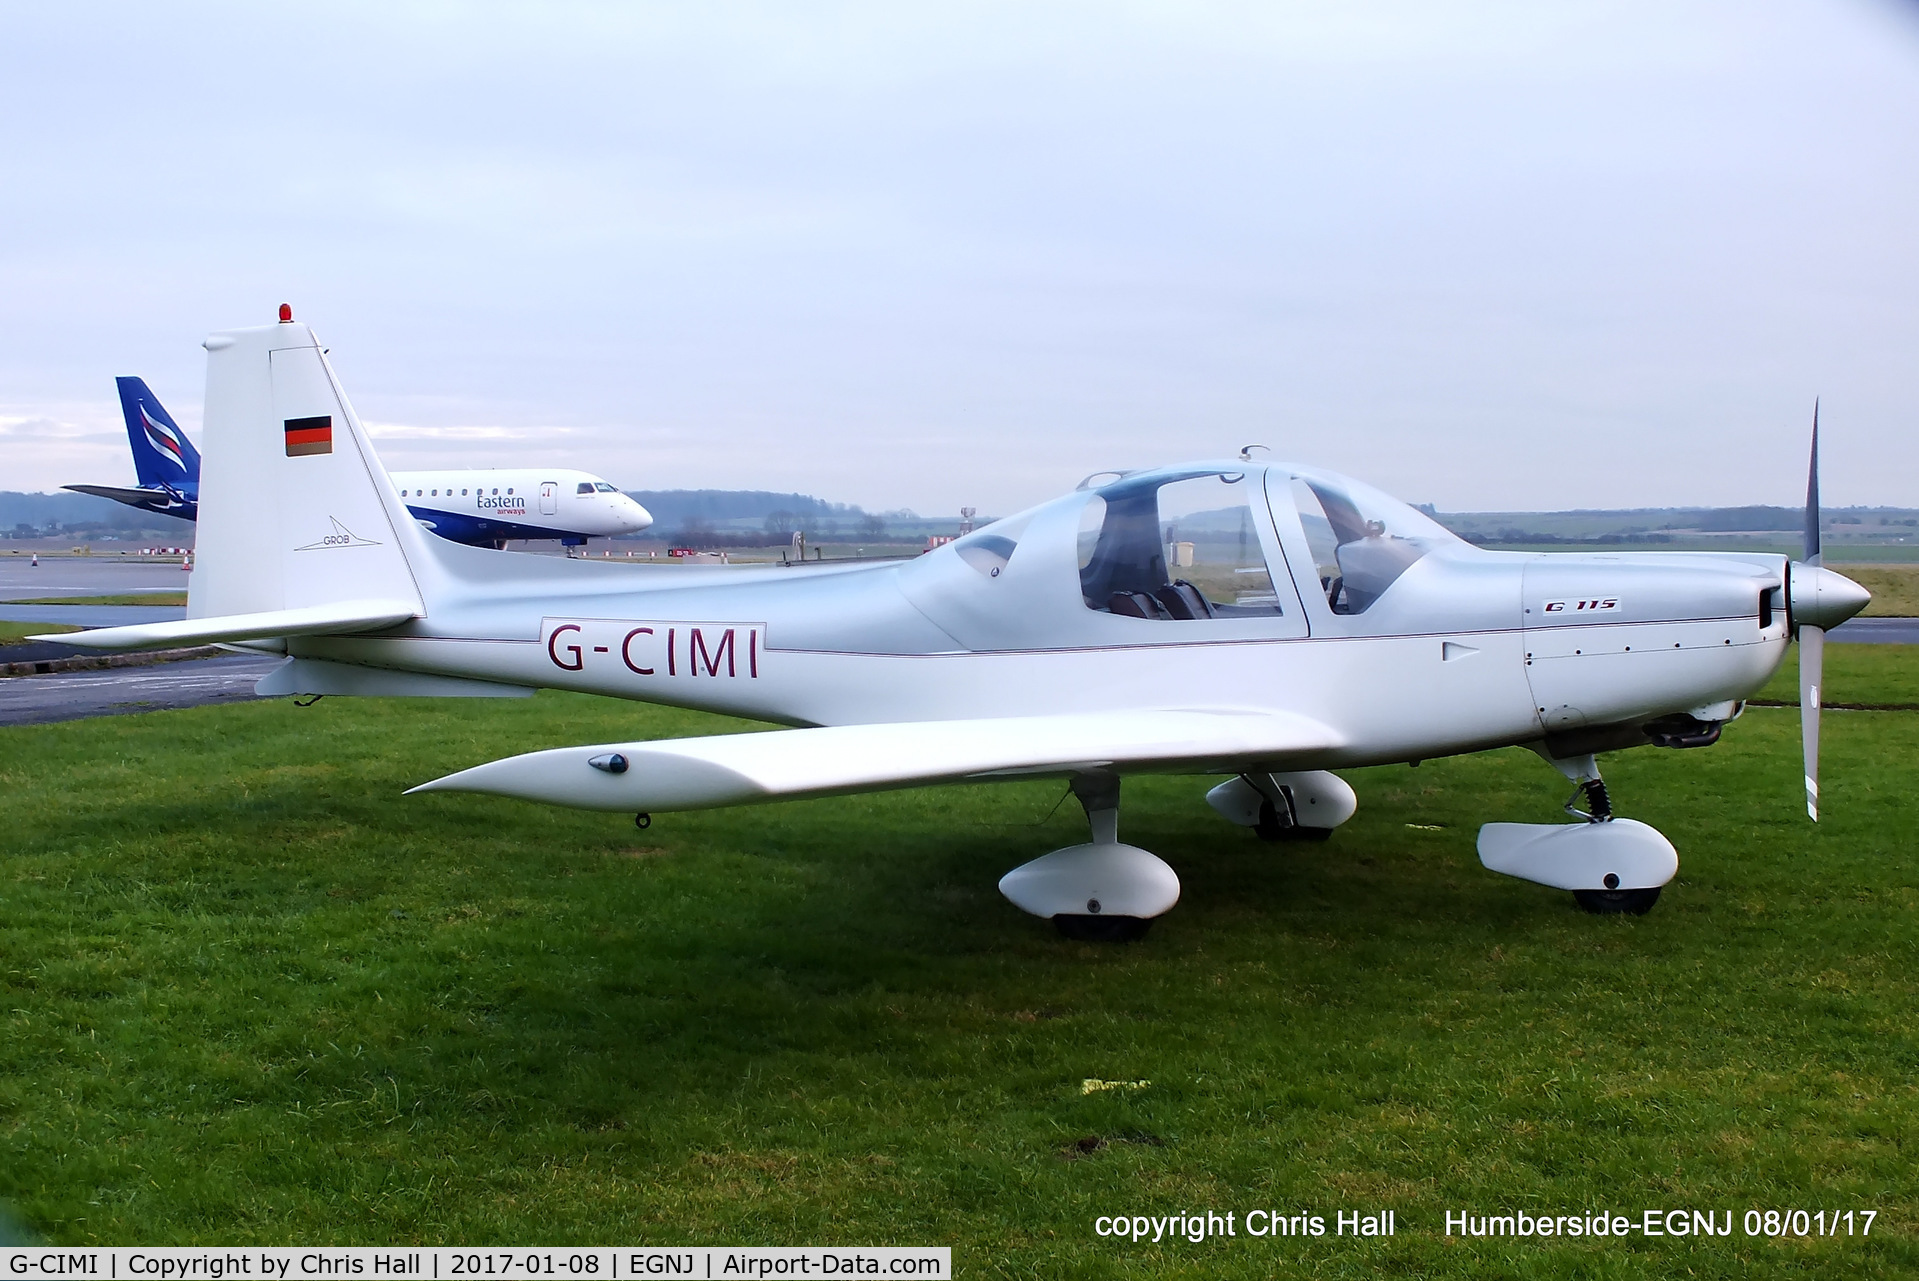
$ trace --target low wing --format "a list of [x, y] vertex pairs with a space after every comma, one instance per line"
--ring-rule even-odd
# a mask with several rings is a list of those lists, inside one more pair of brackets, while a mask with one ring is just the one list
[[34, 637], [80, 647], [110, 650], [127, 650], [173, 645], [191, 645], [267, 638], [380, 630], [420, 616], [416, 605], [399, 601], [361, 600], [283, 610], [132, 625]]
[[410, 790], [487, 793], [587, 809], [659, 812], [1011, 776], [1060, 775], [1107, 767], [1130, 772], [1231, 772], [1284, 766], [1294, 757], [1339, 745], [1338, 737], [1325, 725], [1296, 714], [1223, 710], [1158, 710], [842, 726], [555, 749], [506, 758], [456, 773]]

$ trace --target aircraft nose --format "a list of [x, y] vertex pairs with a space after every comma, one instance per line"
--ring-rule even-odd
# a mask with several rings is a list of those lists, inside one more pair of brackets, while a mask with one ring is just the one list
[[632, 523], [631, 527], [633, 531], [643, 530], [653, 525], [653, 518], [650, 512], [642, 505], [629, 497], [626, 501], [631, 509], [628, 515]]
[[1790, 566], [1790, 612], [1793, 623], [1829, 629], [1837, 626], [1860, 612], [1871, 600], [1871, 593], [1858, 583], [1827, 568], [1795, 562]]

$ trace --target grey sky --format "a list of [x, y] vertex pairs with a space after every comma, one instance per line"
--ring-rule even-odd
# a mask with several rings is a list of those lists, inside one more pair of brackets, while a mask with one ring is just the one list
[[282, 299], [319, 330], [389, 465], [567, 463], [635, 487], [777, 487], [875, 506], [1007, 511], [1070, 486], [1089, 471], [1221, 454], [1253, 440], [1448, 509], [1796, 501], [1812, 396], [1825, 397], [1828, 503], [1919, 503], [1919, 10], [1876, 0], [1699, 3], [1085, 4], [8, 6], [0, 61], [0, 489], [131, 479], [111, 378], [138, 372], [197, 434], [206, 331], [268, 321]]

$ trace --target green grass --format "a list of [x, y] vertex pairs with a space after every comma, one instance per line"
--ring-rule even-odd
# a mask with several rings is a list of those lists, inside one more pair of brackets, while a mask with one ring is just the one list
[[78, 625], [13, 621], [0, 619], [0, 644], [23, 641], [28, 635], [51, 634], [55, 633], [64, 634], [82, 630]]
[[1919, 565], [1880, 564], [1876, 565], [1836, 564], [1831, 567], [1856, 581], [1873, 593], [1873, 599], [1863, 611], [1865, 616], [1919, 617]]
[[184, 590], [176, 591], [169, 590], [149, 593], [130, 593], [84, 596], [64, 596], [11, 600], [5, 603], [17, 605], [161, 606], [184, 607], [187, 603], [187, 594]]
[[[483, 759], [563, 743], [713, 731], [738, 722], [549, 692], [530, 700], [272, 702], [0, 731], [0, 1201], [52, 1242], [951, 1243], [962, 1276], [1913, 1276], [1919, 1063], [1912, 763], [1919, 712], [1828, 716], [1824, 821], [1813, 829], [1800, 811], [1795, 713], [1755, 708], [1711, 751], [1621, 753], [1606, 763], [1620, 811], [1660, 826], [1682, 851], [1681, 876], [1648, 918], [1588, 918], [1563, 894], [1484, 872], [1472, 850], [1480, 821], [1557, 819], [1560, 779], [1523, 751], [1352, 772], [1361, 814], [1325, 846], [1265, 846], [1210, 814], [1198, 778], [1128, 781], [1123, 833], [1179, 868], [1184, 899], [1139, 945], [1068, 944], [996, 895], [1000, 873], [1083, 833], [1056, 784], [938, 789], [631, 820], [466, 796], [400, 797], [405, 786]], [[1871, 1240], [1447, 1241], [1443, 1213], [1665, 1209], [1878, 1208]], [[1237, 1240], [1129, 1246], [1093, 1235], [1100, 1213], [1396, 1208], [1396, 1240]], [[1867, 698], [1914, 677], [1919, 651], [1833, 646]], [[1085, 1078], [1151, 1082], [1143, 1089], [1082, 1095]]]
[[[1859, 643], [1836, 644], [1828, 641], [1824, 650], [1822, 703], [1919, 706], [1919, 647], [1901, 644]], [[1756, 699], [1798, 704], [1798, 645], [1794, 645], [1768, 685], [1756, 695]]]

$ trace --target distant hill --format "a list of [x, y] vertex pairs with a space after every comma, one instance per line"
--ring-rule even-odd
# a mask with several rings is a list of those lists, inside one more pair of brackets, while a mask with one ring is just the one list
[[[628, 492], [652, 512], [656, 522], [641, 538], [724, 544], [783, 542], [796, 530], [812, 539], [909, 541], [957, 531], [958, 516], [924, 517], [906, 509], [871, 513], [856, 505], [832, 502], [797, 492], [701, 489]], [[1796, 544], [1803, 517], [1799, 509], [1772, 505], [1542, 512], [1436, 512], [1428, 505], [1421, 508], [1465, 539], [1489, 545], [1618, 544], [1699, 544], [1730, 546], [1722, 540], [1743, 533], [1759, 536], [1747, 542]], [[191, 542], [192, 523], [140, 511], [104, 498], [67, 492], [31, 493], [0, 491], [0, 537], [62, 537]], [[1919, 543], [1919, 508], [1825, 508], [1823, 525], [1836, 542], [1871, 544]]]
[[[1670, 545], [1680, 543], [1730, 546], [1728, 536], [1751, 535], [1747, 543], [1795, 544], [1803, 527], [1803, 510], [1784, 506], [1753, 505], [1721, 508], [1677, 508], [1535, 512], [1438, 512], [1423, 508], [1439, 522], [1468, 540], [1484, 544], [1632, 544]], [[1823, 508], [1822, 526], [1830, 536], [1845, 542], [1893, 544], [1919, 539], [1919, 510], [1884, 507]]]
[[930, 534], [953, 534], [959, 526], [959, 517], [925, 518], [908, 509], [871, 513], [854, 504], [833, 503], [807, 494], [766, 491], [671, 490], [667, 491], [626, 491], [654, 515], [654, 527], [635, 537], [667, 540], [694, 546], [758, 546], [785, 542], [797, 531], [813, 540], [919, 541]]
[[779, 511], [795, 517], [857, 519], [865, 514], [860, 507], [833, 503], [808, 495], [765, 491], [701, 490], [627, 491], [629, 495], [648, 509], [658, 524], [672, 529], [692, 518], [716, 525], [745, 521], [757, 523]]

